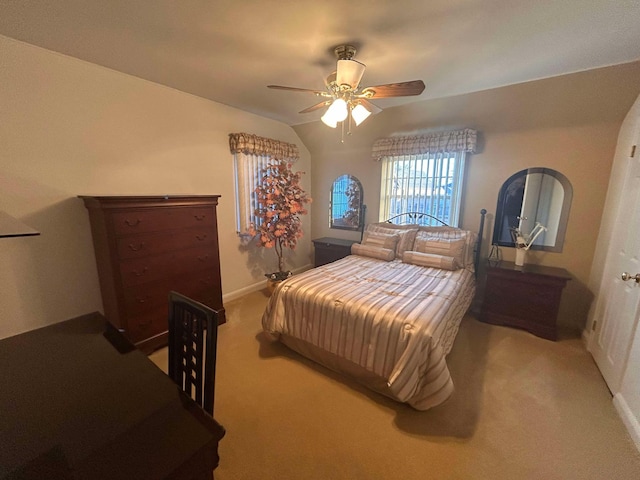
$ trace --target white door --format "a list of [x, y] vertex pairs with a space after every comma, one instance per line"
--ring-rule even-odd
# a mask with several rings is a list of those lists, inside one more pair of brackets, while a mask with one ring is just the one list
[[[627, 361], [632, 340], [638, 322], [640, 302], [640, 282], [635, 280], [635, 274], [640, 280], [640, 152], [635, 152], [634, 156], [627, 159], [624, 186], [611, 186], [615, 188], [622, 188], [620, 205], [618, 209], [617, 218], [607, 255], [602, 286], [594, 318], [595, 322], [595, 329], [590, 337], [589, 348], [597, 363], [609, 388], [614, 394], [618, 392]], [[638, 145], [640, 140], [640, 132], [637, 132], [634, 145]], [[631, 153], [632, 143], [626, 151]]]

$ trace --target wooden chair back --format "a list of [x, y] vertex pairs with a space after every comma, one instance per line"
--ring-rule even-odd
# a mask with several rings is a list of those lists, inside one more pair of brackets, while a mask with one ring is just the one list
[[177, 292], [172, 291], [169, 295], [169, 343], [168, 347], [169, 359], [169, 375], [178, 386], [208, 413], [213, 417], [217, 342], [218, 312]]

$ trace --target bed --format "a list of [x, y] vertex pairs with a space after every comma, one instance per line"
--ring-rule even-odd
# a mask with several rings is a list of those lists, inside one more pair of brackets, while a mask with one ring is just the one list
[[478, 233], [446, 226], [396, 225], [388, 223], [369, 224], [363, 234], [362, 243], [352, 246], [352, 254], [340, 260], [291, 277], [278, 286], [270, 298], [262, 319], [262, 326], [266, 333], [304, 356], [341, 374], [350, 377], [372, 390], [423, 411], [440, 404], [450, 397], [454, 389], [446, 362], [446, 356], [451, 350], [462, 318], [470, 305], [475, 293], [475, 279], [484, 219], [484, 209]]

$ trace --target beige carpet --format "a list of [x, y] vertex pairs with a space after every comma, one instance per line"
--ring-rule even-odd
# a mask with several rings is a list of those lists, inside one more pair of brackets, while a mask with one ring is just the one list
[[[216, 480], [321, 479], [486, 479], [497, 480], [640, 479], [640, 457], [613, 407], [611, 396], [592, 359], [578, 338], [553, 342], [544, 340], [519, 330], [482, 324], [471, 315], [466, 316], [448, 362], [457, 391], [444, 405], [422, 413], [367, 390], [303, 358], [279, 344], [270, 342], [261, 335], [260, 317], [267, 301], [266, 292], [256, 292], [226, 305], [227, 321], [219, 330], [215, 416], [228, 431], [220, 446], [221, 463], [215, 474]], [[151, 359], [166, 371], [166, 348], [153, 353]]]

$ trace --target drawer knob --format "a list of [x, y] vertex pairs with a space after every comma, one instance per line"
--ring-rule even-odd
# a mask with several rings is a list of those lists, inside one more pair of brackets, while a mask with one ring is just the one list
[[148, 269], [147, 267], [144, 267], [142, 271], [133, 271], [134, 275], [139, 277], [147, 273]]
[[206, 239], [207, 237], [207, 235], [205, 234], [203, 235], [196, 235], [196, 238], [200, 241], [202, 241]]
[[129, 248], [133, 251], [138, 251], [144, 248], [146, 243], [142, 242], [141, 243], [137, 245], [131, 244], [129, 244]]
[[194, 215], [194, 217], [196, 220], [201, 221], [205, 219], [206, 217], [205, 215], [201, 214], [199, 215]]
[[209, 258], [209, 255], [205, 255], [203, 256], [199, 256], [197, 257], [199, 261], [203, 262]]
[[147, 303], [146, 302], [149, 298], [148, 294], [147, 296], [143, 297], [138, 297], [137, 296], [136, 301], [141, 304]]
[[141, 221], [140, 219], [136, 219], [135, 221], [131, 221], [127, 219], [124, 220], [126, 221], [124, 221], [127, 226], [133, 227], [138, 225]]

